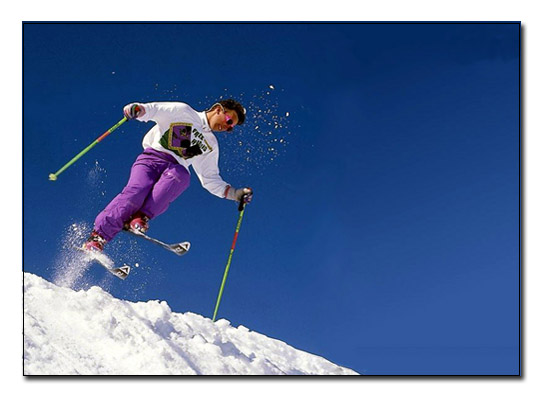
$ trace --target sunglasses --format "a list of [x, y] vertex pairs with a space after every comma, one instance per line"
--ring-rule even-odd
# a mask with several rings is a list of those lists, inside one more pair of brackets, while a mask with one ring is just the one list
[[229, 116], [224, 112], [224, 116], [226, 120], [226, 124], [230, 126], [225, 130], [229, 132], [233, 130], [233, 128], [235, 125], [231, 117]]

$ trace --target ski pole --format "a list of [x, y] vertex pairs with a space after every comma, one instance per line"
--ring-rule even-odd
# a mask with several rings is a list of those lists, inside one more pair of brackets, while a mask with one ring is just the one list
[[214, 312], [213, 316], [212, 321], [215, 321], [218, 310], [226, 281], [232, 258], [237, 240], [238, 235], [241, 225], [245, 208], [245, 204], [242, 199], [240, 203], [239, 210], [240, 211], [237, 226], [235, 232], [233, 241], [227, 263], [223, 277]]
[[97, 144], [110, 134], [125, 122], [128, 120], [125, 116], [121, 120], [99, 137], [83, 150], [73, 158], [55, 173], [49, 173], [49, 180], [56, 181], [59, 174], [60, 174], [73, 164]]

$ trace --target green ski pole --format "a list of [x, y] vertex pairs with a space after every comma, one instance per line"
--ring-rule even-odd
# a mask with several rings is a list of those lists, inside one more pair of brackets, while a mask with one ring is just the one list
[[214, 311], [212, 321], [215, 321], [218, 310], [226, 281], [232, 258], [237, 240], [238, 235], [241, 225], [245, 208], [245, 204], [242, 199], [239, 208], [239, 212], [240, 210], [237, 226], [235, 232], [234, 239], [231, 248], [227, 263], [222, 281], [217, 299], [216, 305]]
[[73, 158], [55, 173], [49, 173], [49, 180], [56, 181], [59, 174], [60, 174], [73, 164], [97, 144], [110, 134], [125, 122], [128, 120], [125, 116], [123, 119], [122, 119], [93, 142]]

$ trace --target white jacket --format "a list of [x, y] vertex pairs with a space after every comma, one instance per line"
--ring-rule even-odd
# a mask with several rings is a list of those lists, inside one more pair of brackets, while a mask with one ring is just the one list
[[217, 140], [209, 125], [205, 112], [198, 112], [185, 103], [177, 102], [155, 102], [142, 104], [145, 110], [145, 114], [137, 119], [144, 122], [153, 121], [157, 124], [151, 128], [144, 137], [142, 144], [144, 149], [151, 148], [171, 155], [189, 171], [189, 165], [193, 167], [203, 187], [216, 196], [225, 198], [226, 187], [230, 185], [221, 179], [218, 165], [219, 149]]

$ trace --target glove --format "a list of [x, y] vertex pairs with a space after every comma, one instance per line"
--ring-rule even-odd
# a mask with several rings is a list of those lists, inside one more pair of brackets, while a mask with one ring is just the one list
[[233, 188], [229, 185], [225, 195], [225, 199], [233, 200], [237, 202], [241, 202], [243, 200], [244, 203], [248, 204], [251, 202], [253, 194], [253, 190], [249, 187], [237, 189]]
[[127, 119], [128, 120], [135, 119], [144, 115], [145, 114], [145, 110], [143, 106], [141, 104], [137, 103], [132, 103], [127, 105], [123, 108], [123, 111], [124, 115]]

